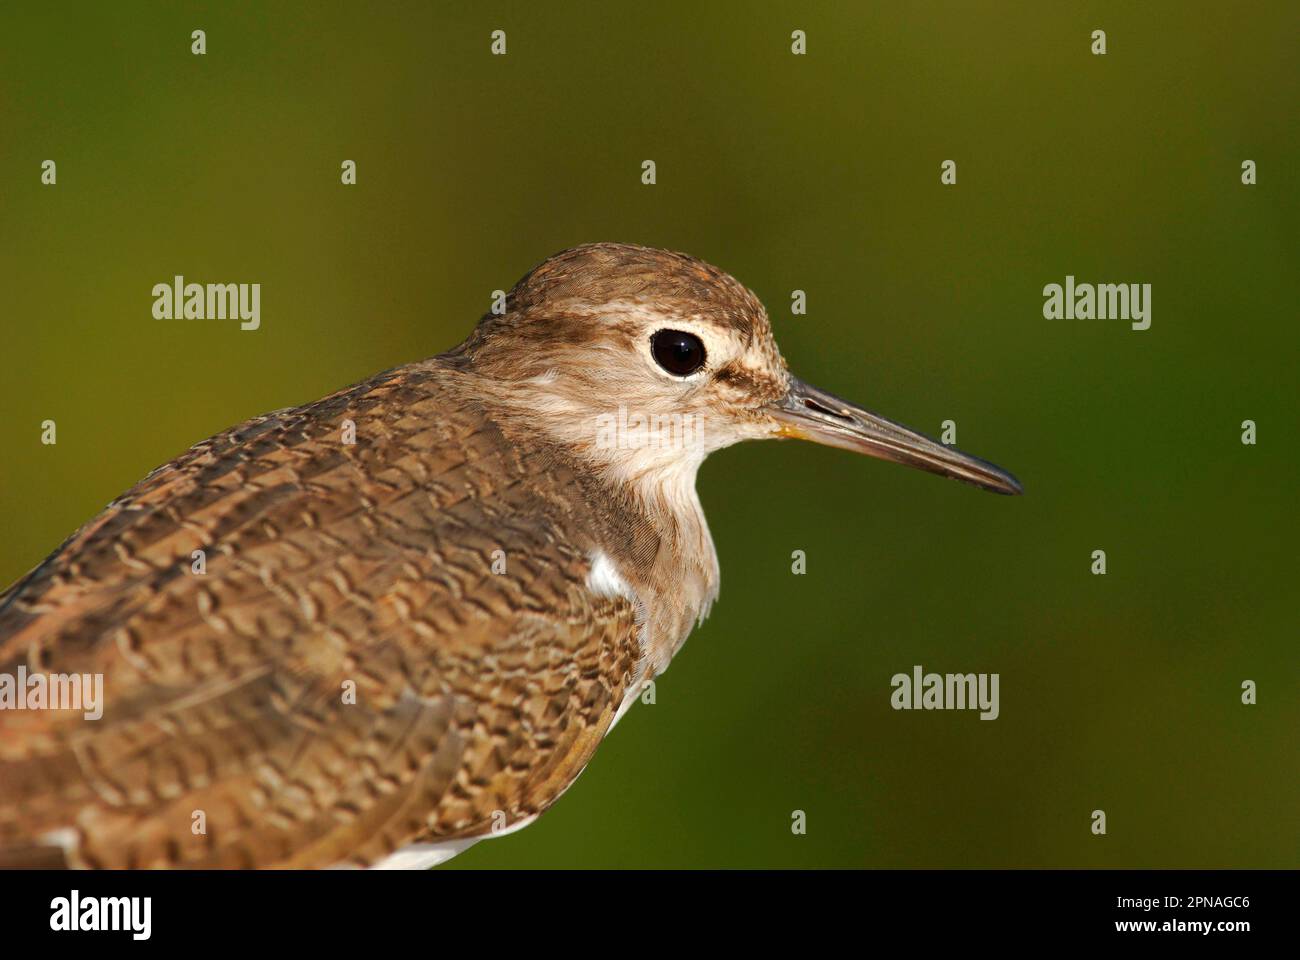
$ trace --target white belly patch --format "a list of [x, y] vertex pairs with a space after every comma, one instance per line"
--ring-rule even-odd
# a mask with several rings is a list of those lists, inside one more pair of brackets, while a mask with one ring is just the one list
[[480, 836], [456, 839], [433, 843], [410, 845], [373, 864], [370, 869], [397, 870], [423, 870], [441, 864], [469, 848], [480, 840], [504, 837], [529, 825], [538, 817], [534, 814], [504, 828]]
[[622, 576], [613, 562], [603, 550], [595, 550], [590, 555], [591, 567], [586, 580], [587, 587], [592, 593], [602, 597], [622, 597], [636, 603], [638, 602], [635, 592]]
[[438, 843], [414, 844], [397, 851], [380, 861], [372, 865], [371, 869], [384, 870], [419, 870], [428, 869], [450, 859], [474, 844], [480, 838], [466, 838]]

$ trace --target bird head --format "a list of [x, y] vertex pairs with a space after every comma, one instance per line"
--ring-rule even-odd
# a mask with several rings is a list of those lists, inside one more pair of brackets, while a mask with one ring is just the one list
[[492, 379], [502, 398], [532, 414], [539, 428], [618, 474], [634, 477], [687, 467], [691, 476], [707, 453], [746, 439], [797, 438], [841, 448], [958, 479], [1004, 495], [1021, 492], [1016, 478], [990, 463], [962, 453], [806, 383], [791, 374], [777, 346], [764, 307], [753, 293], [720, 269], [684, 254], [625, 244], [599, 243], [564, 250], [532, 269], [507, 295], [505, 312], [487, 314], [460, 351], [477, 372]]

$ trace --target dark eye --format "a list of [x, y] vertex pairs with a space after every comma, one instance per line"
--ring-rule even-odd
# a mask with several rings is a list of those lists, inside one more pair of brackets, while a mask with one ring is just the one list
[[660, 330], [651, 337], [652, 353], [656, 361], [665, 371], [678, 376], [685, 376], [695, 373], [704, 365], [706, 357], [704, 346], [699, 337], [686, 332], [671, 330]]

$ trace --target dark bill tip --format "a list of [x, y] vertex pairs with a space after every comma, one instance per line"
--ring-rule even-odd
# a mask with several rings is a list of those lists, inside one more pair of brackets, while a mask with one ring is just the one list
[[785, 399], [771, 410], [781, 426], [778, 435], [794, 437], [844, 449], [949, 477], [1002, 495], [1020, 495], [1024, 489], [1013, 475], [990, 462], [963, 453], [892, 421], [851, 404], [827, 392], [793, 378]]

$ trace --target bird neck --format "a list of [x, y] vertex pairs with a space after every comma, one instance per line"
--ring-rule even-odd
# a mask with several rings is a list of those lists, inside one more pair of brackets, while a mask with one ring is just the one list
[[643, 676], [653, 676], [663, 671], [696, 624], [706, 617], [719, 592], [719, 568], [715, 548], [696, 488], [697, 472], [708, 451], [701, 446], [683, 449], [645, 448], [602, 442], [581, 402], [560, 392], [543, 389], [546, 384], [497, 384], [491, 392], [507, 431], [535, 439], [545, 438], [581, 476], [592, 514], [604, 517], [592, 530], [593, 548], [607, 554], [631, 589], [643, 611]]
[[[701, 458], [684, 460], [679, 465], [631, 474], [598, 461], [590, 465], [598, 483], [605, 489], [618, 491], [633, 525], [642, 535], [603, 544], [602, 549], [612, 558], [641, 606], [643, 662], [642, 678], [654, 677], [665, 670], [694, 627], [706, 618], [719, 592], [719, 567], [715, 548], [696, 488], [696, 476]], [[653, 547], [640, 550], [638, 540]]]

